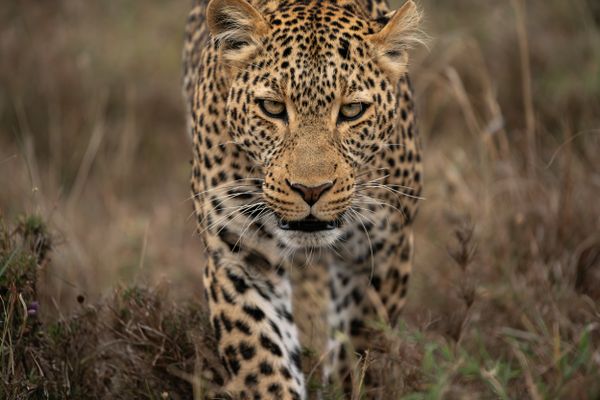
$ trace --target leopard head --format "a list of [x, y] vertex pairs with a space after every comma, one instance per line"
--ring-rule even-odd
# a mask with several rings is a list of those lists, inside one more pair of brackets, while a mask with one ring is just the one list
[[361, 171], [372, 168], [376, 154], [382, 150], [397, 126], [398, 101], [397, 82], [407, 72], [407, 50], [416, 39], [420, 13], [411, 0], [383, 21], [372, 21], [355, 1], [269, 1], [259, 10], [243, 0], [212, 0], [208, 6], [207, 19], [212, 35], [219, 45], [229, 78], [229, 94], [226, 107], [228, 130], [233, 139], [246, 153], [263, 175], [262, 196], [274, 215], [272, 223], [278, 225], [277, 234], [291, 247], [319, 246], [334, 243], [340, 236], [343, 217], [352, 205], [356, 195], [356, 180]]

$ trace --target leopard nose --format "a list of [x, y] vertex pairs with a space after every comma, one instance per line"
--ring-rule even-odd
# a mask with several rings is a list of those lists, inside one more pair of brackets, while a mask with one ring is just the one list
[[299, 193], [306, 203], [310, 206], [314, 205], [322, 196], [323, 194], [333, 186], [333, 182], [330, 181], [319, 185], [313, 186], [308, 186], [298, 183], [291, 183], [288, 181], [286, 181], [293, 191]]

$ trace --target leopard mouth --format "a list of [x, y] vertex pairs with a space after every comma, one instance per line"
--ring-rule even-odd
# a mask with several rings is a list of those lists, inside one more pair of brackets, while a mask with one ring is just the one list
[[296, 231], [307, 232], [311, 233], [314, 232], [329, 231], [337, 229], [341, 226], [341, 220], [339, 219], [332, 221], [326, 221], [320, 220], [311, 215], [304, 219], [296, 221], [287, 221], [280, 219], [278, 221], [278, 227], [285, 231]]

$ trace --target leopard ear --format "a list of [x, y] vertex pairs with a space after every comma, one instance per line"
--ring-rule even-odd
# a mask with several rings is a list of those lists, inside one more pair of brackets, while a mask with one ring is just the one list
[[368, 37], [374, 46], [375, 54], [375, 58], [379, 64], [393, 79], [397, 79], [406, 72], [408, 61], [408, 50], [416, 44], [423, 44], [425, 38], [423, 33], [419, 29], [422, 16], [421, 12], [415, 4], [413, 0], [407, 0], [401, 8], [394, 12], [390, 13], [390, 18], [380, 31]]
[[231, 62], [237, 62], [242, 63], [252, 57], [258, 49], [260, 42], [260, 38], [269, 32], [270, 26], [263, 16], [254, 7], [244, 0], [211, 0], [207, 8], [207, 22], [210, 32], [218, 43], [226, 59]]

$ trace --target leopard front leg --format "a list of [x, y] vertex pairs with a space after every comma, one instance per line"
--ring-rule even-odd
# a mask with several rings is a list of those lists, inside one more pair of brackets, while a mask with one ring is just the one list
[[[359, 360], [364, 361], [368, 350], [372, 355], [378, 352], [377, 324], [385, 323], [392, 327], [396, 325], [406, 300], [408, 282], [412, 268], [412, 252], [413, 244], [412, 233], [409, 228], [404, 228], [396, 236], [382, 235], [380, 240], [375, 233], [368, 250], [353, 260], [351, 264], [338, 260], [330, 264], [330, 300], [328, 312], [328, 321], [330, 332], [328, 347], [328, 363], [325, 369], [325, 382], [339, 385], [348, 396], [357, 385], [362, 365]], [[389, 398], [383, 391], [382, 373], [385, 366], [372, 360], [366, 360], [368, 367], [364, 376], [367, 398], [372, 399]]]
[[225, 386], [226, 393], [234, 399], [288, 399], [297, 400], [305, 398], [304, 378], [300, 368], [300, 350], [297, 330], [293, 321], [291, 299], [292, 295], [289, 280], [283, 269], [265, 269], [261, 266], [236, 263], [237, 255], [229, 254], [227, 249], [209, 249], [210, 260], [205, 272], [204, 283], [207, 293], [210, 318], [218, 344], [219, 354], [223, 364], [229, 375], [229, 379]]

